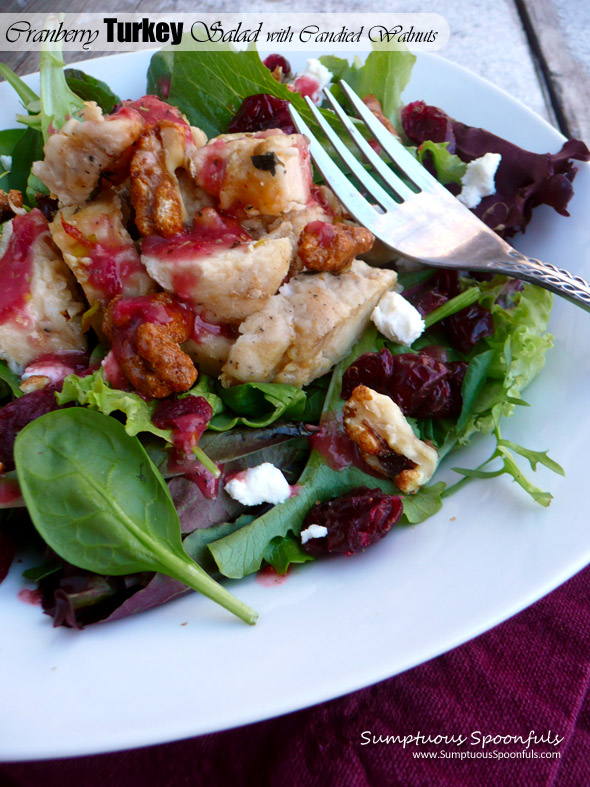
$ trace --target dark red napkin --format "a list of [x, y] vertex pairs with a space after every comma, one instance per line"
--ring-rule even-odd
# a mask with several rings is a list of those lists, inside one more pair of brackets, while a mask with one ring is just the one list
[[540, 602], [489, 632], [447, 654], [392, 679], [328, 703], [243, 728], [134, 751], [64, 760], [0, 765], [0, 784], [9, 787], [109, 787], [113, 785], [166, 787], [232, 785], [270, 785], [274, 787], [358, 786], [473, 785], [590, 785], [590, 566]]

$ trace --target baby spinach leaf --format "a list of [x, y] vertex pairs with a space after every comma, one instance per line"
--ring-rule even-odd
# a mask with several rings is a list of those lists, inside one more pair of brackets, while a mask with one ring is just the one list
[[64, 72], [67, 85], [72, 91], [84, 101], [95, 101], [105, 114], [111, 113], [117, 104], [121, 103], [120, 99], [110, 88], [105, 82], [93, 77], [78, 69], [68, 68]]
[[146, 571], [157, 571], [179, 580], [220, 604], [247, 622], [254, 623], [257, 614], [215, 582], [183, 550], [178, 516], [165, 483], [137, 439], [129, 436], [117, 420], [83, 408], [71, 408], [50, 413], [33, 421], [20, 432], [15, 443], [15, 462], [20, 485], [33, 523], [48, 545], [63, 559], [84, 569], [103, 575], [122, 575]]

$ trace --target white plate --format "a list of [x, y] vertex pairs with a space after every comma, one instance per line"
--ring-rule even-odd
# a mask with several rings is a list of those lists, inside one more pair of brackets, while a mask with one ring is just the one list
[[[108, 625], [91, 627], [81, 632], [52, 627], [48, 616], [16, 599], [22, 583], [18, 564], [0, 589], [0, 759], [46, 758], [104, 752], [189, 737], [272, 717], [353, 691], [417, 665], [487, 630], [543, 596], [590, 562], [590, 542], [587, 464], [590, 429], [586, 403], [590, 382], [590, 315], [566, 303], [557, 302], [551, 325], [557, 341], [544, 371], [526, 393], [532, 408], [522, 408], [506, 424], [506, 435], [530, 447], [549, 451], [568, 471], [565, 479], [541, 470], [537, 482], [555, 495], [548, 511], [530, 501], [516, 485], [505, 480], [476, 482], [445, 502], [443, 513], [419, 526], [394, 530], [380, 545], [353, 559], [339, 559], [299, 568], [283, 584], [265, 588], [252, 577], [228, 587], [262, 614], [256, 627], [248, 627], [207, 600], [193, 594], [151, 612]], [[498, 89], [447, 61], [431, 56], [420, 56], [405, 97], [433, 102], [467, 123], [482, 125], [538, 152], [557, 151], [563, 139], [550, 126]], [[586, 211], [590, 200], [590, 168], [581, 164], [569, 220], [548, 209], [539, 210], [529, 231], [518, 244], [522, 249], [590, 278], [590, 228]], [[85, 63], [83, 68], [109, 82], [122, 96], [139, 97], [145, 90], [146, 54], [131, 54]], [[0, 127], [10, 126], [18, 104], [3, 84]], [[463, 466], [487, 455], [489, 444], [478, 443], [460, 457]]]

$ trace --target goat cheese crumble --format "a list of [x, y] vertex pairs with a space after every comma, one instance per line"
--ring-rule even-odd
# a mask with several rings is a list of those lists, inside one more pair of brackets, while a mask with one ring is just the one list
[[417, 309], [401, 295], [393, 291], [389, 291], [384, 294], [372, 312], [371, 319], [379, 331], [391, 341], [409, 346], [425, 331], [425, 323]]
[[267, 462], [240, 473], [225, 484], [225, 491], [234, 499], [247, 506], [252, 506], [264, 503], [279, 504], [288, 499], [291, 493], [290, 487], [281, 470], [270, 463]]
[[462, 185], [462, 190], [457, 198], [467, 207], [472, 209], [478, 206], [482, 199], [495, 193], [495, 175], [501, 160], [501, 154], [488, 152], [483, 156], [474, 160], [468, 164], [461, 181]]
[[308, 541], [315, 538], [322, 538], [326, 536], [328, 532], [327, 527], [315, 524], [310, 524], [305, 530], [301, 531], [300, 538], [301, 536], [301, 543], [304, 544]]

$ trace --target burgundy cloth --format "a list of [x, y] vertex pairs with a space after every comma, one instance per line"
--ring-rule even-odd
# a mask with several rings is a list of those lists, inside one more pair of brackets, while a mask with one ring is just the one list
[[[243, 728], [134, 751], [64, 760], [0, 765], [0, 785], [24, 787], [107, 787], [122, 785], [126, 787], [210, 787], [230, 785], [268, 785], [272, 787], [353, 787], [488, 785], [555, 785], [576, 787], [590, 784], [590, 566], [544, 599], [502, 625], [443, 656], [392, 679], [328, 703]], [[378, 735], [460, 735], [467, 737], [474, 731], [495, 735], [528, 736], [530, 731], [564, 738], [560, 746], [532, 745], [529, 750], [537, 753], [557, 751], [561, 759], [528, 758], [524, 759], [416, 759], [415, 752], [464, 751], [478, 747], [437, 745], [363, 744], [363, 731]], [[489, 745], [486, 750], [519, 751], [523, 745]], [[276, 665], [290, 681], [286, 665]]]

